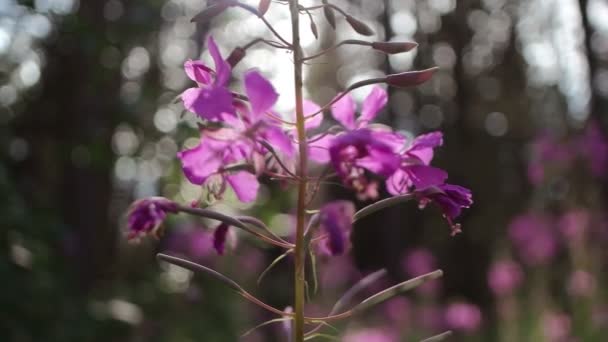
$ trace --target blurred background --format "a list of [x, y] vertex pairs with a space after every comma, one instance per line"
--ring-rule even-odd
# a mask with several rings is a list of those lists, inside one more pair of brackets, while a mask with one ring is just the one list
[[[445, 277], [389, 302], [352, 321], [338, 325], [341, 342], [415, 341], [450, 328], [457, 332], [453, 341], [608, 341], [607, 265], [608, 221], [606, 206], [608, 191], [608, 2], [601, 0], [331, 0], [375, 28], [377, 40], [417, 41], [417, 51], [388, 57], [362, 47], [342, 47], [305, 67], [306, 95], [322, 105], [350, 83], [387, 73], [440, 66], [432, 81], [416, 89], [390, 90], [390, 102], [379, 119], [411, 135], [442, 129], [446, 145], [439, 150], [433, 163], [449, 171], [449, 182], [472, 188], [476, 204], [460, 218], [464, 233], [452, 238], [439, 212], [407, 204], [368, 218], [354, 228], [352, 254], [319, 260], [320, 290], [309, 312], [323, 314], [344, 291], [365, 274], [386, 266], [390, 275], [376, 289], [441, 267]], [[0, 341], [236, 341], [246, 330], [272, 317], [214, 281], [156, 261], [153, 255], [161, 251], [181, 255], [227, 273], [274, 307], [287, 307], [291, 301], [291, 264], [281, 261], [258, 286], [256, 276], [281, 253], [235, 234], [225, 256], [217, 256], [211, 245], [210, 229], [217, 224], [180, 216], [169, 219], [164, 238], [133, 245], [125, 241], [124, 212], [134, 199], [157, 194], [187, 203], [205, 194], [185, 180], [174, 154], [198, 139], [194, 117], [172, 100], [191, 83], [182, 70], [186, 58], [210, 60], [201, 43], [212, 33], [225, 56], [235, 47], [269, 34], [257, 18], [233, 8], [207, 24], [191, 24], [190, 19], [207, 5], [205, 0], [22, 0], [0, 0], [0, 253]], [[259, 68], [282, 93], [277, 109], [288, 115], [293, 108], [291, 55], [257, 45], [236, 68], [235, 76], [252, 67]], [[242, 206], [230, 196], [219, 207], [227, 212], [251, 212], [278, 229], [289, 226], [295, 194], [267, 181], [255, 206]], [[308, 29], [308, 18], [303, 17], [303, 45], [309, 54], [348, 38], [361, 38], [341, 18], [334, 33], [319, 12], [313, 15], [320, 32], [318, 40]], [[283, 36], [290, 37], [288, 12], [283, 4], [273, 3], [266, 17]], [[242, 341], [286, 341], [279, 323], [254, 331]], [[350, 198], [350, 194], [338, 188], [328, 188], [324, 198]], [[355, 91], [355, 99], [363, 100], [369, 88]], [[242, 1], [257, 6], [257, 0]], [[305, 6], [319, 1], [302, 1]]]

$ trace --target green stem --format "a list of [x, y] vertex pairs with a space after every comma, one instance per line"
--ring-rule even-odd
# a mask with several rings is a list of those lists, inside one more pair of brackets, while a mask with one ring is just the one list
[[307, 143], [304, 124], [305, 120], [303, 108], [303, 95], [302, 91], [303, 81], [302, 75], [303, 55], [300, 42], [299, 21], [299, 7], [298, 0], [289, 1], [292, 26], [292, 46], [294, 54], [294, 77], [296, 108], [296, 125], [298, 136], [299, 146], [298, 189], [297, 216], [295, 256], [295, 268], [294, 291], [295, 298], [294, 311], [295, 316], [294, 321], [294, 342], [304, 342], [304, 315], [305, 293], [305, 267], [306, 249], [304, 235], [306, 220], [307, 161]]

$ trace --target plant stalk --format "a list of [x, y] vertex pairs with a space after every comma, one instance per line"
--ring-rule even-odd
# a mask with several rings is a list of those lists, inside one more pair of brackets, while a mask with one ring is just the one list
[[305, 293], [305, 267], [306, 249], [304, 236], [306, 220], [307, 165], [307, 142], [305, 133], [305, 119], [303, 109], [303, 95], [302, 91], [303, 83], [302, 73], [303, 57], [300, 41], [299, 18], [299, 7], [298, 0], [290, 0], [289, 4], [290, 8], [292, 28], [292, 42], [294, 66], [294, 77], [296, 108], [296, 125], [299, 144], [298, 190], [296, 239], [295, 254], [294, 305], [294, 342], [304, 342], [304, 315]]

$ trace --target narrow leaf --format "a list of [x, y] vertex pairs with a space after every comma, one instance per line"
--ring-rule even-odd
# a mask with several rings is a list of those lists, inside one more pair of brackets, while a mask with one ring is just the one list
[[265, 326], [276, 323], [281, 323], [286, 321], [290, 321], [294, 318], [290, 317], [285, 317], [283, 318], [279, 318], [266, 321], [252, 328], [241, 335], [242, 338], [247, 336], [256, 330]]
[[238, 292], [245, 292], [244, 289], [233, 280], [216, 271], [206, 267], [187, 260], [172, 256], [164, 254], [157, 254], [157, 259], [176, 265], [189, 270], [195, 273], [200, 272], [207, 274], [222, 282], [226, 285]]
[[354, 223], [363, 218], [371, 214], [386, 208], [414, 199], [414, 196], [411, 194], [405, 194], [384, 199], [367, 206], [356, 212], [353, 217], [353, 223]]
[[304, 341], [308, 341], [317, 338], [323, 338], [327, 340], [335, 341], [339, 341], [339, 338], [335, 336], [331, 335], [318, 333], [319, 334], [314, 334], [304, 338]]
[[260, 275], [257, 280], [257, 284], [259, 285], [267, 273], [276, 265], [288, 255], [293, 252], [293, 249], [291, 249], [282, 254], [274, 260], [273, 261]]
[[422, 342], [436, 342], [443, 341], [452, 335], [452, 333], [451, 331], [447, 331], [443, 333], [426, 339], [421, 341]]
[[391, 287], [380, 292], [364, 300], [353, 309], [353, 313], [357, 313], [366, 310], [402, 293], [415, 288], [430, 280], [436, 279], [442, 276], [443, 272], [440, 270], [436, 270], [436, 271], [414, 278]]
[[418, 44], [413, 42], [372, 42], [371, 45], [373, 49], [383, 52], [387, 54], [395, 54], [402, 53], [410, 51], [418, 46]]

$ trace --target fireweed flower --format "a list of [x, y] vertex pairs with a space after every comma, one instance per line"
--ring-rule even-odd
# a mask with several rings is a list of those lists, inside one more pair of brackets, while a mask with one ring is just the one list
[[219, 255], [223, 255], [225, 251], [225, 246], [229, 229], [229, 225], [224, 223], [222, 223], [215, 229], [213, 239], [213, 244], [214, 248]]
[[458, 217], [461, 213], [463, 208], [469, 208], [473, 203], [471, 191], [461, 186], [449, 184], [443, 184], [438, 186], [434, 186], [424, 189], [415, 192], [415, 196], [419, 199], [419, 208], [424, 208], [428, 203], [432, 202], [436, 204], [441, 208], [444, 217], [448, 222], [452, 230], [452, 236], [453, 236], [461, 232], [461, 228], [460, 224], [454, 223], [454, 219]]
[[128, 214], [128, 239], [131, 240], [150, 234], [158, 236], [160, 226], [166, 218], [167, 213], [177, 213], [177, 205], [173, 202], [165, 198], [159, 197], [151, 197], [140, 200], [133, 203]]
[[393, 148], [387, 144], [374, 138], [373, 132], [368, 129], [357, 129], [337, 136], [336, 138], [332, 140], [329, 149], [329, 153], [332, 165], [336, 172], [346, 186], [354, 189], [360, 199], [376, 198], [378, 195], [376, 182], [368, 180], [365, 174], [365, 170], [386, 177], [392, 175], [399, 166], [399, 157], [393, 152]]
[[557, 232], [552, 231], [552, 223], [550, 218], [540, 214], [527, 214], [516, 217], [509, 226], [509, 236], [518, 254], [523, 262], [528, 265], [534, 266], [545, 265], [549, 263], [557, 253], [558, 249]]
[[449, 304], [445, 311], [445, 322], [448, 328], [455, 330], [471, 333], [479, 329], [482, 319], [481, 311], [477, 306], [469, 303], [460, 302]]
[[410, 146], [403, 151], [400, 156], [400, 167], [392, 176], [387, 179], [386, 184], [387, 191], [394, 195], [409, 193], [413, 189], [422, 189], [443, 184], [448, 176], [446, 171], [437, 168], [429, 166], [434, 154], [434, 148], [443, 145], [443, 134], [440, 132], [433, 132], [427, 134], [421, 135], [414, 139]]
[[498, 261], [492, 265], [489, 271], [487, 280], [490, 288], [496, 296], [502, 296], [510, 294], [518, 287], [520, 286], [523, 280], [523, 272], [518, 264], [509, 260], [505, 260], [503, 261]]
[[353, 203], [349, 201], [335, 201], [325, 204], [319, 213], [320, 217], [320, 228], [327, 234], [327, 238], [324, 240], [326, 251], [331, 255], [341, 255], [346, 251], [349, 238], [352, 227], [352, 218], [355, 212], [355, 207]]
[[186, 61], [184, 68], [186, 73], [189, 78], [197, 83], [197, 87], [190, 88], [183, 92], [181, 96], [183, 102], [186, 109], [193, 112], [202, 118], [213, 121], [221, 121], [226, 115], [234, 115], [233, 97], [232, 92], [226, 87], [231, 77], [231, 68], [227, 61], [223, 59], [213, 38], [209, 37], [207, 41], [207, 46], [212, 59], [214, 60], [215, 70], [211, 69], [200, 61], [194, 61], [190, 60]]

